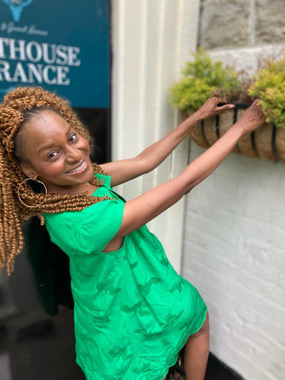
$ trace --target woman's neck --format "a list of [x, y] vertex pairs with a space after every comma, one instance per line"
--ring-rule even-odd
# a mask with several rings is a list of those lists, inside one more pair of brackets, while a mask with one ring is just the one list
[[51, 185], [47, 184], [46, 185], [48, 192], [50, 192], [58, 194], [68, 194], [66, 193], [73, 194], [77, 194], [81, 193], [88, 192], [89, 195], [91, 195], [96, 191], [98, 187], [94, 186], [91, 184], [87, 182], [87, 183], [76, 186], [70, 186], [68, 187]]

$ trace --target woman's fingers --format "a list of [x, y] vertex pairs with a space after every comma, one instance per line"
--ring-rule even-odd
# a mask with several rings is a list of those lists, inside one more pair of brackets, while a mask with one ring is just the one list
[[219, 107], [216, 107], [216, 112], [218, 112], [218, 113], [223, 111], [235, 108], [235, 105], [231, 104], [227, 104]]
[[244, 129], [248, 132], [252, 131], [264, 123], [266, 118], [265, 117], [259, 104], [259, 100], [255, 100], [250, 107], [246, 110], [238, 121], [238, 123], [242, 125]]
[[225, 97], [220, 98], [222, 97], [211, 97], [213, 98], [210, 98], [214, 100], [216, 104], [223, 103], [227, 103], [227, 98]]

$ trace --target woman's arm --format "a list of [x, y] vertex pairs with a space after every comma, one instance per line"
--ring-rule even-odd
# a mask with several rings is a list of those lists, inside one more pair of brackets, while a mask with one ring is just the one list
[[202, 119], [208, 118], [227, 109], [233, 108], [233, 105], [225, 105], [221, 107], [217, 107], [217, 104], [224, 100], [217, 97], [214, 97], [207, 100], [203, 106], [196, 112], [182, 123], [165, 137], [150, 146], [137, 156], [131, 159], [121, 160], [100, 165], [107, 174], [111, 176], [111, 185], [115, 186], [128, 181], [153, 170], [168, 156], [189, 133], [195, 124]]
[[122, 225], [113, 240], [124, 236], [137, 229], [160, 214], [178, 201], [194, 187], [212, 173], [232, 150], [240, 138], [246, 133], [250, 132], [265, 122], [265, 118], [259, 106], [254, 102], [252, 106], [246, 111], [235, 125], [228, 130], [226, 134], [219, 139], [215, 144], [199, 157], [187, 166], [179, 176], [172, 180], [156, 187], [148, 191], [135, 199], [125, 203]]

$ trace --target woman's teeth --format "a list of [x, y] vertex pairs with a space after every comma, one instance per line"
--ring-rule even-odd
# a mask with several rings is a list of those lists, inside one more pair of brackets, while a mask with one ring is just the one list
[[67, 173], [67, 174], [71, 174], [79, 172], [83, 170], [84, 168], [85, 170], [86, 163], [85, 159], [80, 166], [79, 166], [75, 169], [68, 172]]

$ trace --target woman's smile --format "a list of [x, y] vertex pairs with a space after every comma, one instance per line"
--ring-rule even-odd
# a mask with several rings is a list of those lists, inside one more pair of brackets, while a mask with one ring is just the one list
[[66, 175], [73, 175], [80, 174], [86, 170], [87, 166], [86, 156], [84, 159], [79, 166], [78, 166], [74, 169], [67, 172], [66, 171]]

